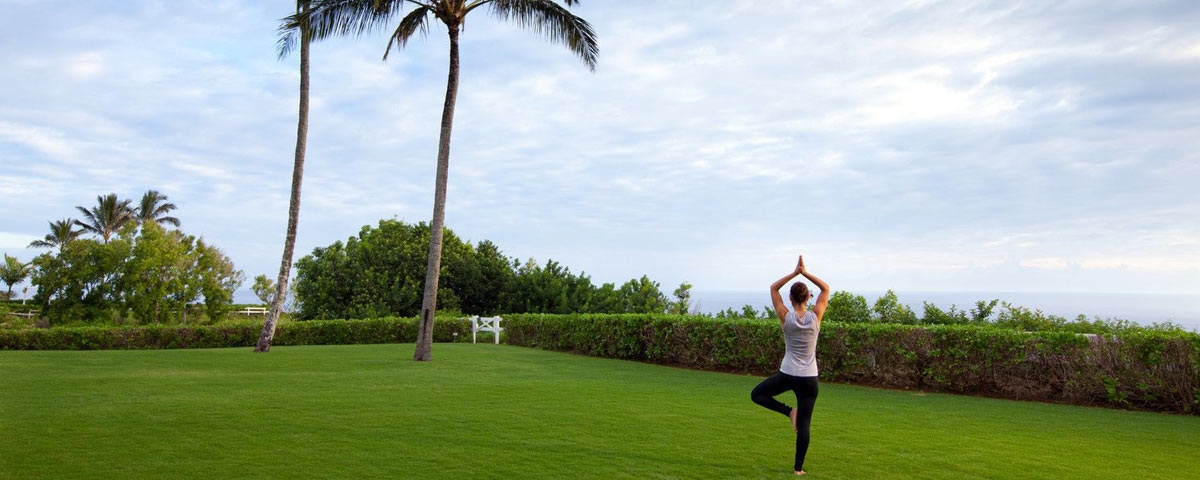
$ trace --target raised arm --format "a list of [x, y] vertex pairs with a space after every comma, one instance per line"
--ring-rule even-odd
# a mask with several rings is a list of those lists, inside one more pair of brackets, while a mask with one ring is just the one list
[[794, 271], [774, 282], [770, 288], [770, 292], [772, 303], [776, 314], [782, 325], [785, 321], [788, 310], [787, 305], [781, 297], [780, 290], [790, 281], [801, 274], [803, 270], [803, 261], [801, 256]]
[[828, 305], [830, 294], [830, 290], [828, 284], [806, 270], [803, 263], [802, 255], [797, 268], [799, 273], [814, 284], [820, 291], [815, 304], [812, 310], [816, 314], [819, 328], [819, 323]]

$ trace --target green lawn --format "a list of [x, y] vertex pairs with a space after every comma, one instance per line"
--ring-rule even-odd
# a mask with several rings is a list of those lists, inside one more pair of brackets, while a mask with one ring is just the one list
[[[786, 418], [750, 403], [749, 392], [759, 378], [693, 371], [496, 345], [437, 344], [432, 363], [411, 362], [413, 345], [278, 347], [263, 356], [248, 349], [148, 351], [0, 352], [0, 478], [225, 478], [612, 479], [790, 478], [793, 434]], [[872, 389], [824, 383], [817, 404], [808, 464], [809, 478], [853, 479], [916, 478], [1200, 478], [1200, 418]]]

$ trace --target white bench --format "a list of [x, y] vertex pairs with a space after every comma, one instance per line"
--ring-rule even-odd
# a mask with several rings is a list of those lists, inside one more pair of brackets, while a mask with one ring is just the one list
[[36, 313], [32, 311], [29, 311], [25, 312], [10, 312], [12, 315], [26, 318], [30, 318], [35, 317]]
[[265, 307], [246, 307], [236, 312], [245, 315], [265, 315], [268, 313], [268, 309]]
[[495, 343], [499, 345], [500, 334], [504, 329], [500, 327], [501, 317], [484, 317], [474, 316], [470, 318], [472, 325], [472, 342], [476, 344], [476, 335], [478, 331], [490, 332], [494, 333]]

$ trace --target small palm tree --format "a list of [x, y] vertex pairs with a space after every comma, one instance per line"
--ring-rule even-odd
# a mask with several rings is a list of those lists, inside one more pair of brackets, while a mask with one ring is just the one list
[[149, 190], [144, 194], [138, 207], [134, 212], [135, 221], [141, 224], [149, 222], [155, 222], [161, 224], [169, 224], [176, 227], [180, 227], [180, 222], [178, 218], [166, 215], [171, 211], [177, 208], [173, 203], [167, 202], [168, 197], [155, 190]]
[[51, 233], [47, 234], [43, 240], [35, 240], [29, 244], [30, 248], [57, 248], [61, 251], [67, 244], [81, 235], [85, 231], [74, 229], [76, 222], [75, 220], [69, 218], [61, 220], [49, 222]]
[[100, 235], [106, 245], [113, 234], [117, 232], [127, 223], [135, 219], [134, 210], [131, 206], [131, 200], [120, 200], [115, 193], [97, 197], [97, 205], [89, 209], [79, 206], [75, 207], [84, 217], [84, 221], [76, 220], [75, 224], [81, 227], [86, 231]]
[[[553, 0], [318, 0], [311, 10], [293, 15], [291, 25], [309, 25], [314, 39], [322, 39], [333, 35], [362, 34], [400, 14], [403, 5], [413, 6], [413, 10], [403, 17], [390, 37], [383, 56], [385, 60], [393, 47], [403, 48], [417, 32], [426, 32], [431, 18], [442, 22], [447, 28], [449, 36], [449, 73], [440, 129], [431, 235], [421, 314], [414, 360], [430, 360], [434, 317], [440, 270], [451, 136], [459, 79], [459, 38], [465, 24], [466, 16], [480, 7], [488, 6], [495, 17], [547, 35], [552, 41], [563, 44], [580, 58], [590, 69], [594, 70], [598, 51], [597, 39], [589, 23], [573, 14]], [[562, 0], [568, 7], [578, 4], [580, 0]]]
[[3, 281], [7, 286], [6, 299], [11, 299], [13, 286], [22, 282], [28, 277], [32, 270], [33, 265], [21, 262], [16, 258], [4, 253], [4, 263], [0, 267], [0, 281]]

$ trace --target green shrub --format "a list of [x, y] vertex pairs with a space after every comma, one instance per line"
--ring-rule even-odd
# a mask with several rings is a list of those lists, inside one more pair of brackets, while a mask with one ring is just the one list
[[[185, 326], [65, 327], [42, 329], [0, 330], [0, 350], [87, 350], [110, 349], [163, 349], [252, 347], [258, 339], [262, 324], [255, 322], [243, 322], [218, 325]], [[416, 340], [417, 319], [388, 317], [379, 319], [314, 321], [285, 323], [278, 325], [273, 345], [305, 345], [383, 343], [408, 343]], [[460, 335], [471, 333], [469, 320], [441, 318], [434, 325], [434, 342], [450, 342], [456, 333]]]
[[[823, 379], [841, 382], [1018, 399], [1200, 414], [1200, 335], [1191, 332], [1131, 330], [1118, 335], [1078, 334], [1066, 331], [1024, 332], [988, 325], [912, 325], [885, 323], [839, 323], [824, 321], [817, 355]], [[757, 319], [722, 320], [709, 317], [655, 314], [579, 314], [569, 315], [525, 314], [504, 316], [502, 342], [509, 344], [698, 369], [765, 375], [776, 370], [784, 349], [778, 321]], [[256, 343], [261, 326], [256, 320], [215, 325], [27, 328], [0, 330], [0, 350], [154, 349], [250, 347]], [[279, 324], [274, 345], [295, 345], [413, 342], [416, 336], [416, 318], [390, 318], [293, 322]], [[470, 322], [464, 319], [439, 318], [434, 327], [434, 341], [445, 342], [470, 335]]]
[[[822, 378], [839, 382], [1018, 399], [1200, 414], [1200, 334], [1170, 331], [1132, 331], [1117, 338], [1058, 331], [1024, 332], [989, 325], [938, 325], [922, 326], [888, 323], [837, 323], [825, 321], [817, 354]], [[700, 369], [764, 375], [776, 370], [784, 348], [776, 320], [725, 320], [702, 317], [658, 315], [505, 315], [503, 341], [509, 344]]]

